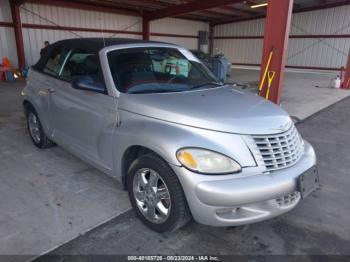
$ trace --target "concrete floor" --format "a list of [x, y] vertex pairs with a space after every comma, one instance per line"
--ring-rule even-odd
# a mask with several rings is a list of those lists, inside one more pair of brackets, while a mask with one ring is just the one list
[[[336, 72], [318, 72], [314, 71], [312, 72], [303, 70], [301, 71], [288, 69], [285, 74], [285, 80], [282, 93], [281, 105], [290, 115], [295, 116], [301, 120], [338, 101], [350, 95], [350, 91], [331, 88], [329, 86], [332, 78], [336, 77]], [[247, 83], [252, 87], [256, 87], [259, 82], [260, 71], [254, 68], [249, 69], [235, 68], [232, 71], [232, 77], [227, 81], [231, 81], [243, 83]], [[251, 88], [251, 91], [256, 92], [256, 89]]]
[[86, 164], [59, 147], [43, 150], [37, 149], [32, 143], [26, 130], [25, 121], [21, 105], [20, 94], [23, 84], [8, 84], [0, 83], [0, 90], [0, 211], [0, 254], [15, 254], [36, 256], [54, 248], [72, 239], [98, 225], [124, 212], [130, 208], [126, 192], [122, 191], [119, 184], [114, 180]]
[[[279, 218], [271, 222], [232, 229], [217, 229], [193, 224], [178, 232], [167, 236], [160, 236], [148, 230], [134, 218], [132, 212], [118, 217], [122, 213], [129, 210], [130, 206], [126, 193], [122, 191], [120, 185], [112, 179], [79, 160], [59, 147], [45, 150], [36, 149], [32, 144], [26, 130], [25, 123], [21, 107], [20, 91], [23, 83], [10, 84], [0, 83], [0, 255], [23, 254], [29, 257], [10, 257], [15, 261], [21, 261], [47, 252], [107, 221], [112, 220], [95, 231], [102, 242], [96, 242], [96, 249], [92, 241], [95, 237], [91, 238], [82, 253], [116, 253], [120, 252], [145, 253], [142, 244], [146, 247], [153, 243], [155, 238], [161, 244], [159, 250], [188, 253], [192, 251], [208, 250], [205, 244], [199, 246], [198, 241], [202, 239], [224, 254], [232, 252], [245, 254], [266, 251], [265, 242], [269, 242], [268, 236], [273, 237], [268, 249], [270, 253], [282, 254], [286, 251], [307, 252], [310, 248], [316, 252], [344, 253], [343, 244], [349, 245], [348, 238], [350, 232], [347, 228], [341, 230], [345, 217], [334, 220], [334, 214], [350, 215], [340, 208], [347, 202], [336, 202], [340, 193], [335, 190], [336, 186], [343, 188], [350, 185], [347, 180], [342, 184], [339, 180], [347, 172], [333, 165], [332, 171], [336, 172], [338, 185], [333, 183], [330, 192], [336, 194], [329, 199], [329, 194], [321, 195], [321, 201], [314, 199], [320, 197], [317, 193], [287, 217]], [[283, 99], [283, 106], [290, 105], [289, 113], [302, 112], [298, 117], [306, 116], [347, 96], [350, 92], [323, 88], [315, 89], [313, 85], [327, 86], [331, 77], [326, 75], [312, 74], [293, 74], [286, 75], [285, 97]], [[307, 244], [304, 251], [300, 246], [296, 247], [286, 240], [281, 242], [287, 236], [289, 231], [299, 233], [303, 230], [316, 230], [315, 226], [321, 233], [320, 237], [325, 240], [328, 233], [340, 244], [336, 247], [320, 250]], [[258, 79], [258, 72], [239, 70], [234, 70], [233, 74], [238, 81]], [[69, 248], [69, 244], [58, 252], [80, 253], [80, 245]], [[325, 163], [321, 162], [323, 166], [338, 152], [334, 150], [327, 154], [327, 148], [320, 148], [324, 151]], [[333, 145], [331, 139], [325, 134], [326, 139], [319, 139]], [[236, 242], [233, 248], [224, 242], [229, 240]], [[103, 241], [108, 238], [116, 238], [109, 244]], [[312, 140], [314, 131], [306, 127]], [[267, 230], [258, 225], [274, 225]], [[339, 139], [348, 135], [344, 132], [339, 134]], [[316, 204], [319, 212], [314, 212], [314, 205]], [[345, 168], [346, 162], [337, 163]], [[313, 94], [305, 98], [305, 92]], [[299, 101], [311, 102], [311, 104], [304, 104]], [[309, 219], [315, 218], [317, 225]], [[121, 239], [129, 243], [124, 246]], [[294, 83], [303, 83], [296, 87]], [[290, 222], [285, 225], [285, 218]], [[343, 196], [342, 200], [350, 200]], [[284, 232], [274, 234], [278, 230]], [[287, 248], [290, 244], [294, 249]], [[334, 224], [328, 225], [329, 220]], [[120, 234], [119, 238], [114, 234]], [[328, 120], [323, 119], [327, 124]]]

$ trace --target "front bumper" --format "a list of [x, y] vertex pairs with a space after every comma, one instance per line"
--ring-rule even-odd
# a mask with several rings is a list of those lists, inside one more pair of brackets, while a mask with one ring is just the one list
[[297, 192], [297, 178], [307, 170], [316, 164], [316, 156], [312, 147], [309, 143], [305, 142], [304, 151], [303, 155], [299, 161], [291, 167], [266, 174], [257, 173], [255, 167], [247, 168], [243, 168], [240, 174], [212, 176], [196, 174], [183, 167], [173, 166], [174, 171], [176, 172], [182, 185], [193, 217], [198, 223], [215, 226], [235, 226], [257, 222], [271, 218], [282, 214], [292, 209], [299, 203], [301, 198], [299, 192]]

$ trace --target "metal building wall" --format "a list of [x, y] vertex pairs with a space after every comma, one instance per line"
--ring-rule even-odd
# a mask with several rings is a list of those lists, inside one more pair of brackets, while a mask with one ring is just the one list
[[[45, 40], [52, 42], [62, 39], [80, 37], [121, 37], [142, 39], [142, 28], [141, 17], [90, 11], [28, 3], [24, 3], [21, 7], [21, 15], [26, 61], [28, 65], [32, 65], [38, 60], [40, 50]], [[153, 21], [151, 22], [151, 40], [164, 41], [178, 44], [190, 48], [197, 48], [198, 34], [198, 30], [208, 30], [208, 23], [169, 18]], [[0, 58], [4, 56], [8, 56], [13, 64], [17, 65], [17, 59], [14, 35], [12, 27], [2, 25], [1, 21], [11, 22], [11, 14], [8, 2], [10, 0], [0, 0], [1, 5], [0, 16]], [[115, 34], [115, 30], [127, 31], [128, 32]], [[66, 27], [73, 27], [75, 30], [67, 30]]]
[[[293, 14], [287, 61], [288, 66], [319, 68], [339, 68], [345, 65], [350, 46], [350, 5], [333, 8], [301, 13]], [[264, 19], [253, 20], [230, 24], [222, 25], [215, 27], [215, 37], [223, 37], [226, 39], [214, 39], [214, 50], [218, 50], [222, 51], [231, 59], [233, 63], [242, 64], [260, 64], [262, 51], [264, 28], [265, 23]]]
[[13, 29], [8, 25], [13, 22], [12, 21], [11, 13], [9, 4], [8, 0], [0, 0], [0, 64], [2, 61], [3, 57], [7, 57], [10, 58], [11, 63], [17, 66], [17, 53], [15, 44], [15, 38]]
[[170, 34], [189, 36], [187, 37], [177, 37], [155, 36], [151, 36], [151, 40], [169, 42], [184, 46], [189, 49], [198, 49], [198, 31], [202, 30], [204, 31], [208, 31], [209, 27], [208, 23], [194, 21], [184, 20], [172, 18], [166, 18], [164, 19], [156, 20], [151, 22], [150, 29], [151, 27], [151, 33], [158, 33], [165, 34], [172, 33]]
[[[112, 33], [103, 33], [104, 30], [126, 30], [134, 32], [139, 32], [141, 29], [140, 23], [136, 24], [141, 18], [137, 17], [98, 12], [59, 7], [26, 3], [21, 7], [21, 18], [23, 26], [23, 34], [26, 60], [29, 66], [33, 64], [38, 60], [40, 50], [46, 40], [54, 42], [62, 39], [84, 37], [117, 37], [140, 38], [140, 36], [132, 34], [123, 35]], [[96, 29], [101, 32], [92, 32], [61, 30], [34, 28], [38, 25], [46, 25], [54, 27], [60, 26], [63, 27], [70, 27]], [[25, 25], [30, 25], [30, 27]], [[134, 24], [134, 26], [129, 27]]]

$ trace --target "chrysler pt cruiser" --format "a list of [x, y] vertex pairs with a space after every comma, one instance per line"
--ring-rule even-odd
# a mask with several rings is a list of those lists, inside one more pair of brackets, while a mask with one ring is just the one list
[[318, 181], [315, 152], [310, 144], [302, 139], [289, 115], [280, 107], [253, 94], [244, 92], [219, 82], [211, 72], [189, 51], [182, 47], [172, 44], [126, 39], [111, 39], [87, 38], [63, 40], [52, 44], [31, 69], [27, 84], [22, 93], [24, 109], [30, 136], [35, 146], [43, 149], [57, 144], [103, 172], [120, 180], [128, 192], [132, 206], [139, 217], [147, 226], [159, 232], [171, 231], [181, 227], [192, 218], [199, 223], [215, 226], [235, 226], [262, 221], [288, 212], [317, 187]]

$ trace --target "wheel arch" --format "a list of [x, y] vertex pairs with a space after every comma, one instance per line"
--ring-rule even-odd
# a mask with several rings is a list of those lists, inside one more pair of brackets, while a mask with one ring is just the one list
[[34, 106], [33, 103], [31, 103], [28, 99], [24, 99], [26, 100], [23, 100], [22, 104], [25, 115], [28, 113], [28, 109], [31, 107], [32, 108], [37, 112], [37, 111]]
[[126, 179], [129, 167], [133, 161], [143, 155], [151, 153], [156, 155], [163, 159], [164, 161], [168, 163], [168, 161], [158, 152], [148, 147], [140, 145], [132, 145], [127, 148], [124, 152], [121, 161], [121, 179], [124, 189], [126, 189]]

